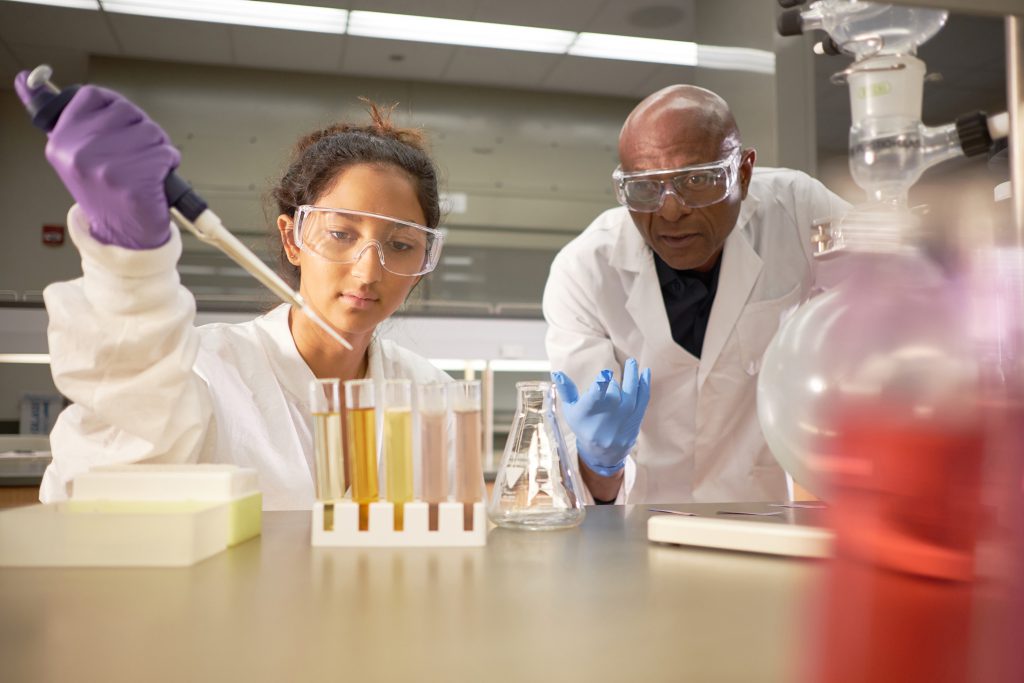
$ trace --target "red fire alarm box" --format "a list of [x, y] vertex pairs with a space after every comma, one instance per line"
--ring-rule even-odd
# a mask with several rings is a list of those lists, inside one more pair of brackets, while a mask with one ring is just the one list
[[65, 229], [64, 225], [42, 225], [42, 241], [44, 245], [51, 246], [59, 246], [64, 243]]

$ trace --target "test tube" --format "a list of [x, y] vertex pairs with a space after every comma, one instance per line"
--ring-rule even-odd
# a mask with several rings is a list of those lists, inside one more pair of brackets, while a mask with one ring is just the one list
[[310, 405], [314, 420], [315, 476], [315, 493], [318, 501], [328, 503], [341, 499], [345, 491], [345, 482], [342, 434], [342, 422], [341, 381], [337, 379], [315, 379], [309, 384]]
[[346, 404], [346, 433], [350, 464], [350, 480], [353, 501], [359, 504], [359, 527], [362, 532], [368, 530], [369, 504], [379, 499], [379, 492], [377, 475], [375, 394], [373, 380], [349, 380], [344, 383]]
[[447, 466], [448, 454], [448, 383], [443, 383], [417, 384], [417, 402], [420, 415], [420, 431], [422, 498], [428, 504], [429, 530], [436, 531], [438, 527], [438, 504], [446, 501], [448, 493], [448, 470]]
[[404, 379], [394, 379], [385, 381], [383, 398], [384, 418], [383, 434], [387, 481], [387, 498], [394, 506], [394, 531], [404, 531], [404, 503], [410, 502], [413, 498], [412, 435], [412, 398], [411, 381]]
[[473, 530], [473, 504], [483, 499], [483, 480], [481, 450], [482, 446], [481, 427], [481, 384], [479, 380], [462, 380], [454, 383], [451, 389], [455, 428], [455, 498], [464, 505], [464, 530]]

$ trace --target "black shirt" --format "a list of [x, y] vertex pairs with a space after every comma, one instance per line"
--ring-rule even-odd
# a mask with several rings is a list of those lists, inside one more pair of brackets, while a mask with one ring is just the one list
[[691, 270], [674, 270], [655, 253], [653, 255], [673, 340], [696, 357], [700, 358], [705, 334], [717, 288], [721, 262], [720, 254], [713, 268], [706, 272]]

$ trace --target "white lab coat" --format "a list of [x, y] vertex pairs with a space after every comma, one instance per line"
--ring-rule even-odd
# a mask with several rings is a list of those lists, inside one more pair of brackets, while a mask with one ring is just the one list
[[652, 254], [624, 207], [606, 211], [555, 257], [545, 290], [543, 308], [549, 326], [545, 343], [552, 368], [565, 371], [584, 390], [604, 367], [619, 370], [629, 356], [652, 370], [651, 398], [636, 447], [627, 462], [623, 484], [616, 502], [654, 503], [780, 500], [787, 496], [786, 476], [767, 448], [756, 415], [756, 383], [763, 353], [777, 330], [781, 317], [798, 305], [815, 280], [809, 240], [813, 220], [844, 215], [847, 204], [805, 173], [787, 170], [757, 168], [734, 229], [725, 242], [719, 279], [700, 360], [673, 341]]
[[[148, 251], [133, 251], [99, 243], [90, 236], [85, 216], [76, 205], [69, 213], [69, 233], [82, 255], [83, 278], [49, 285], [43, 293], [49, 317], [48, 337], [54, 381], [59, 390], [74, 402], [60, 416], [50, 436], [53, 461], [44, 474], [39, 499], [48, 502], [64, 499], [75, 476], [95, 465], [140, 462], [208, 462], [231, 463], [257, 469], [265, 510], [310, 509], [315, 498], [313, 434], [307, 386], [314, 376], [297, 351], [288, 326], [289, 306], [283, 305], [254, 320], [239, 324], [214, 324], [194, 328], [195, 302], [190, 292], [180, 285], [176, 264], [181, 252], [181, 239], [176, 227], [168, 244]], [[416, 382], [450, 381], [449, 377], [421, 357], [392, 342], [375, 338], [369, 348], [368, 378], [409, 378]]]

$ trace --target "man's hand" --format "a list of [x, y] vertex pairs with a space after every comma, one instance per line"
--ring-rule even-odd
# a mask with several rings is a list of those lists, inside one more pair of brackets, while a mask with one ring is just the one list
[[593, 385], [581, 396], [574, 382], [562, 372], [553, 372], [552, 377], [560, 397], [567, 423], [576, 435], [577, 452], [588, 468], [604, 478], [614, 476], [624, 467], [626, 458], [636, 442], [650, 395], [650, 368], [639, 374], [637, 361], [631, 357], [625, 364], [621, 388], [615, 381], [611, 370], [602, 370]]

